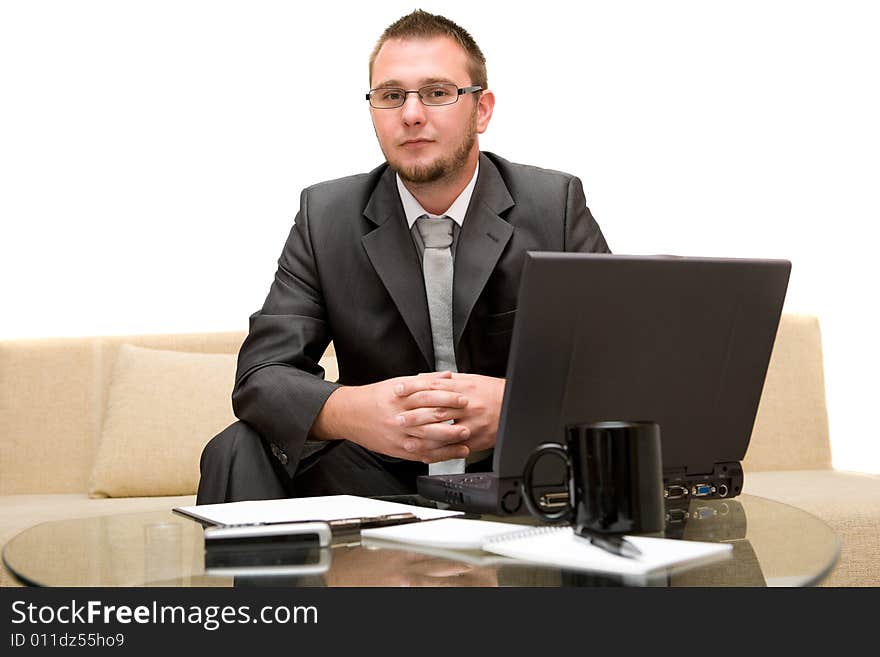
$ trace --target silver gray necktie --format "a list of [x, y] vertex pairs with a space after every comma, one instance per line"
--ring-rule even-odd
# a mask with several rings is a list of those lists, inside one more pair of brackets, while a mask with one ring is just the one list
[[[433, 218], [424, 215], [417, 220], [417, 227], [424, 243], [423, 270], [432, 335], [436, 371], [449, 370], [457, 373], [453, 342], [452, 312], [453, 262], [451, 248], [453, 237], [453, 222], [449, 217]], [[429, 474], [448, 474], [463, 473], [465, 468], [465, 459], [453, 459], [429, 465]]]

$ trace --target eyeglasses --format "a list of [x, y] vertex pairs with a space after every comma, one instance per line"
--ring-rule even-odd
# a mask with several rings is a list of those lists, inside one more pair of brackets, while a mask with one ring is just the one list
[[371, 107], [379, 109], [391, 109], [403, 106], [409, 94], [417, 94], [424, 105], [429, 106], [442, 106], [456, 103], [461, 95], [478, 92], [484, 89], [480, 86], [471, 86], [463, 88], [457, 88], [455, 84], [449, 83], [442, 83], [423, 86], [417, 90], [407, 90], [400, 88], [385, 87], [373, 89], [366, 94], [366, 98], [370, 103]]

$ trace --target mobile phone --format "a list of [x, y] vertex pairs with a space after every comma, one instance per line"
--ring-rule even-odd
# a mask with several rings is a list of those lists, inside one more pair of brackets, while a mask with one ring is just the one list
[[206, 548], [222, 544], [242, 546], [249, 545], [308, 545], [316, 547], [326, 547], [330, 545], [331, 537], [330, 525], [326, 522], [316, 521], [312, 522], [298, 522], [263, 524], [229, 525], [209, 527], [204, 530], [204, 536]]

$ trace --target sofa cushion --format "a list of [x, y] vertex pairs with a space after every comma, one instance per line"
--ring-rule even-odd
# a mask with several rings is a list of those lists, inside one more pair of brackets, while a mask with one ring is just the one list
[[0, 340], [0, 486], [0, 494], [61, 493], [83, 493], [87, 490], [101, 431], [110, 382], [119, 349], [123, 343], [154, 349], [206, 353], [237, 353], [246, 333], [232, 332]]
[[102, 433], [90, 480], [89, 493], [96, 497], [158, 496], [194, 494], [198, 486], [200, 454], [205, 444], [216, 434], [235, 420], [231, 407], [230, 396], [235, 374], [236, 356], [232, 354], [206, 354], [148, 349], [124, 344], [120, 349], [112, 375]]
[[56, 493], [85, 491], [95, 451], [94, 437], [100, 425], [99, 408], [103, 406], [99, 383], [95, 371], [96, 351], [94, 338], [0, 341], [0, 495], [37, 492]]

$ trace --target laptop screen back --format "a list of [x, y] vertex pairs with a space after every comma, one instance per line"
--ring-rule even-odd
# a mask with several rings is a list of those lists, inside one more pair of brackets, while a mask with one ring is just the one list
[[530, 452], [541, 442], [562, 442], [566, 424], [613, 420], [653, 420], [661, 426], [664, 472], [709, 473], [717, 462], [739, 462], [746, 453], [791, 271], [789, 261], [529, 252], [524, 265], [494, 460], [494, 471], [503, 477], [519, 477]]

